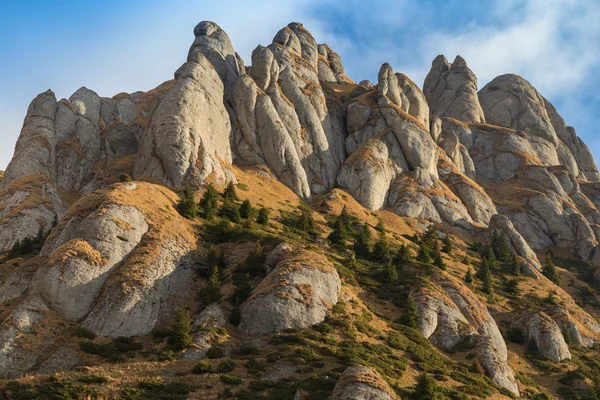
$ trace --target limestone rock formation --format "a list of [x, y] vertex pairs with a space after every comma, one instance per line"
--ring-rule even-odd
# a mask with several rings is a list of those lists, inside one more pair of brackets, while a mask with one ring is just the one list
[[513, 321], [513, 325], [523, 330], [526, 337], [530, 340], [534, 341], [537, 349], [540, 353], [556, 361], [560, 361], [571, 358], [571, 354], [559, 327], [553, 319], [543, 312], [537, 313], [530, 313], [526, 312], [516, 316]]
[[147, 132], [142, 141], [134, 171], [135, 178], [146, 179], [168, 186], [200, 185], [210, 176], [220, 183], [236, 179], [227, 167], [232, 161], [231, 149], [229, 139], [230, 124], [228, 115], [223, 102], [224, 89], [221, 81], [213, 66], [205, 56], [200, 53], [194, 53], [191, 60], [186, 63], [176, 72], [174, 85], [164, 96], [153, 112]]
[[347, 368], [340, 376], [338, 380], [331, 396], [331, 400], [392, 400], [397, 398], [395, 394], [379, 374], [371, 369], [361, 365], [356, 365]]
[[477, 96], [477, 79], [475, 75], [468, 67], [465, 60], [458, 55], [451, 65], [443, 55], [438, 55], [432, 63], [432, 67], [425, 80], [423, 87], [423, 91], [429, 104], [431, 114], [441, 117], [449, 117], [464, 121], [477, 123], [481, 122], [485, 122], [485, 117]]
[[519, 391], [514, 375], [507, 362], [508, 356], [506, 345], [495, 321], [488, 311], [486, 306], [468, 289], [445, 273], [439, 273], [432, 277], [438, 291], [434, 292], [422, 289], [411, 293], [411, 298], [416, 302], [419, 315], [419, 328], [425, 337], [429, 338], [433, 343], [447, 350], [464, 340], [477, 342], [478, 359], [487, 374], [499, 385], [518, 395]]
[[323, 321], [329, 308], [338, 302], [341, 283], [337, 271], [323, 255], [304, 250], [298, 250], [287, 255], [252, 293], [250, 298], [241, 306], [241, 320], [239, 328], [240, 333], [247, 337], [253, 337], [295, 328], [305, 328]]

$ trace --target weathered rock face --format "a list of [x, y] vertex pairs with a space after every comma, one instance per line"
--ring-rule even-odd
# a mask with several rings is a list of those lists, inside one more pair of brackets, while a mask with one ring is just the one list
[[542, 267], [535, 253], [521, 235], [517, 232], [512, 223], [507, 217], [496, 213], [491, 219], [488, 230], [488, 236], [490, 240], [494, 232], [504, 235], [509, 246], [524, 262], [526, 267], [524, 270], [528, 275], [539, 278], [539, 273], [537, 272], [542, 270]]
[[465, 60], [461, 57], [457, 56], [451, 65], [443, 55], [439, 55], [433, 60], [431, 69], [426, 78], [423, 87], [423, 91], [428, 101], [431, 114], [441, 117], [448, 117], [470, 122], [485, 122], [484, 113], [477, 97], [477, 79], [474, 73], [468, 68]]
[[[184, 220], [172, 207], [178, 196], [161, 187], [144, 183], [127, 183], [92, 193], [75, 203], [47, 240], [35, 265], [38, 273], [29, 272], [30, 267], [25, 268], [25, 275], [14, 272], [15, 276], [27, 281], [34, 275], [27, 291], [29, 296], [35, 296], [66, 320], [81, 321], [83, 326], [102, 336], [134, 336], [148, 334], [158, 322], [170, 316], [174, 309], [189, 293], [189, 281], [194, 273], [191, 268], [195, 239], [185, 226]], [[3, 300], [26, 293], [18, 285], [10, 284], [1, 286]]]
[[479, 100], [485, 113], [487, 122], [492, 124], [526, 132], [536, 150], [543, 165], [548, 166], [563, 164], [568, 167], [571, 174], [582, 179], [598, 180], [598, 170], [587, 148], [577, 137], [573, 129], [567, 126], [555, 109], [531, 84], [524, 79], [516, 75], [509, 74], [497, 77], [479, 91]]
[[571, 354], [559, 327], [553, 319], [543, 312], [535, 313], [526, 312], [515, 316], [512, 325], [522, 330], [528, 339], [535, 342], [537, 350], [542, 354], [556, 361], [560, 361], [571, 358]]
[[193, 58], [182, 66], [176, 73], [174, 85], [164, 96], [154, 111], [147, 132], [142, 141], [133, 173], [137, 179], [147, 179], [168, 186], [201, 185], [208, 176], [214, 175], [215, 180], [222, 183], [234, 179], [233, 174], [227, 169], [226, 164], [231, 164], [232, 160], [229, 138], [230, 128], [229, 117], [223, 103], [224, 88], [220, 78], [213, 66], [205, 56], [200, 53], [194, 53]]
[[246, 337], [254, 337], [293, 328], [305, 328], [323, 321], [329, 308], [338, 302], [341, 283], [337, 272], [330, 262], [322, 255], [304, 250], [295, 250], [278, 263], [274, 270], [255, 288], [250, 297], [241, 307], [241, 321], [239, 327], [240, 333]]
[[512, 371], [507, 362], [508, 355], [506, 345], [495, 321], [489, 313], [486, 306], [467, 288], [445, 273], [438, 273], [429, 279], [436, 285], [437, 291], [433, 293], [429, 288], [417, 289], [411, 293], [411, 298], [415, 301], [419, 315], [419, 328], [425, 337], [429, 338], [435, 344], [445, 349], [450, 349], [461, 341], [472, 341], [477, 343], [478, 360], [488, 375], [499, 385], [518, 395], [518, 387]]
[[392, 400], [397, 398], [385, 380], [376, 372], [362, 365], [355, 365], [347, 368], [340, 376], [331, 396], [331, 400]]
[[[237, 155], [247, 163], [264, 162], [272, 168], [276, 176], [303, 198], [308, 198], [313, 194], [321, 194], [334, 187], [337, 175], [346, 157], [344, 141], [346, 135], [344, 125], [345, 116], [343, 112], [335, 111], [336, 105], [329, 101], [319, 82], [319, 72], [324, 73], [325, 67], [319, 68], [319, 51], [315, 40], [299, 23], [292, 23], [279, 32], [268, 47], [259, 47], [253, 51], [251, 77], [240, 78], [234, 88], [232, 102], [240, 132], [234, 140]], [[333, 60], [326, 68], [335, 68], [342, 80], [343, 68], [339, 59], [328, 47], [322, 46], [321, 51]]]
[[195, 39], [189, 51], [187, 60], [188, 62], [197, 60], [199, 54], [204, 55], [212, 65], [223, 82], [225, 93], [229, 93], [238, 77], [245, 74], [245, 67], [242, 59], [235, 51], [227, 34], [216, 23], [209, 21], [202, 21], [194, 29], [194, 33]]
[[82, 86], [68, 100], [64, 99], [57, 102], [54, 94], [50, 91], [40, 94], [30, 105], [16, 148], [14, 157], [7, 169], [2, 185], [6, 187], [16, 179], [35, 173], [44, 175], [51, 179], [57, 187], [70, 192], [87, 192], [86, 187], [93, 183], [98, 171], [94, 168], [97, 163], [107, 162], [113, 159], [135, 154], [138, 148], [138, 137], [144, 117], [138, 117], [138, 108], [129, 95], [118, 95], [111, 99], [99, 97], [96, 93]]
[[576, 346], [585, 347], [592, 347], [595, 342], [594, 333], [597, 333], [599, 326], [595, 319], [583, 312], [580, 312], [579, 318], [571, 314], [569, 310], [563, 306], [555, 306], [546, 312], [556, 323], [562, 332], [568, 332], [571, 339], [571, 343]]
[[342, 84], [348, 82], [352, 82], [345, 74], [345, 70], [341, 61], [341, 57], [326, 44], [318, 44], [318, 76], [320, 80], [329, 83], [337, 83]]
[[0, 191], [0, 251], [11, 249], [16, 243], [28, 237], [35, 238], [40, 232], [43, 234], [49, 232], [54, 222], [60, 219], [66, 211], [66, 206], [57, 188], [46, 175], [35, 173], [15, 180], [4, 189]]

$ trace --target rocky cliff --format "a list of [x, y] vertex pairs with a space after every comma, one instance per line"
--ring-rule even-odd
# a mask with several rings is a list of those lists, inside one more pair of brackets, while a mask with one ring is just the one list
[[[204, 397], [218, 390], [240, 398], [281, 398], [388, 399], [409, 396], [481, 396], [588, 396], [596, 382], [594, 344], [600, 339], [598, 278], [600, 261], [600, 175], [590, 151], [549, 101], [522, 77], [508, 74], [497, 77], [478, 91], [477, 77], [460, 55], [451, 63], [442, 55], [436, 57], [422, 87], [386, 63], [380, 67], [377, 83], [349, 79], [339, 54], [326, 44], [321, 44], [298, 22], [282, 28], [266, 46], [259, 45], [245, 64], [225, 32], [214, 21], [197, 24], [187, 58], [172, 79], [147, 92], [120, 93], [108, 99], [83, 86], [68, 99], [57, 99], [50, 89], [32, 100], [10, 164], [0, 178], [0, 379], [17, 379], [29, 373], [62, 373], [49, 385], [40, 380], [2, 382], [5, 398], [44, 398], [52, 390], [93, 391], [72, 368], [84, 365], [97, 379], [107, 397], [137, 393], [142, 398], [166, 398], [166, 393]], [[128, 362], [122, 353], [137, 359], [145, 346], [147, 375], [132, 373], [139, 383], [120, 377], [104, 362]], [[172, 362], [172, 371], [160, 373], [160, 362]], [[546, 373], [559, 380], [561, 387], [549, 383]], [[212, 384], [197, 383], [205, 376]]]

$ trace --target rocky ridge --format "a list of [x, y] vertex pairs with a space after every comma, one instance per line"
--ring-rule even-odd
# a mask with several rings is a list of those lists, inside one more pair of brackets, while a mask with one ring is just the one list
[[[22, 263], [3, 267], [0, 283], [0, 301], [7, 306], [0, 323], [0, 378], [13, 378], [53, 363], [46, 355], [69, 352], [56, 334], [54, 342], [32, 341], [30, 335], [38, 329], [53, 327], [58, 333], [75, 326], [105, 338], [146, 336], [175, 316], [193, 298], [194, 266], [201, 261], [205, 243], [195, 235], [196, 226], [176, 213], [177, 190], [240, 182], [252, 170], [283, 196], [284, 189], [311, 205], [336, 197], [337, 187], [356, 200], [358, 209], [413, 221], [416, 227], [433, 222], [457, 237], [490, 242], [499, 233], [534, 288], [550, 288], [563, 302], [536, 312], [487, 304], [481, 294], [446, 271], [429, 275], [428, 285], [414, 285], [407, 297], [417, 305], [419, 332], [435, 346], [448, 352], [465, 343], [473, 344], [479, 365], [497, 386], [517, 397], [521, 391], [498, 320], [520, 329], [540, 353], [557, 362], [573, 359], [573, 347], [590, 348], [597, 342], [600, 329], [590, 308], [573, 301], [571, 291], [545, 278], [541, 252], [553, 251], [565, 258], [600, 266], [600, 174], [590, 151], [549, 102], [527, 80], [515, 75], [501, 75], [477, 92], [477, 78], [460, 55], [451, 63], [443, 56], [435, 58], [422, 90], [406, 76], [383, 63], [376, 83], [351, 81], [338, 54], [326, 44], [321, 44], [299, 23], [292, 23], [278, 31], [269, 45], [256, 47], [248, 67], [236, 52], [228, 36], [214, 21], [197, 24], [186, 62], [176, 71], [173, 79], [152, 90], [105, 98], [84, 87], [67, 99], [58, 100], [50, 90], [37, 96], [30, 105], [11, 161], [0, 182], [0, 251], [8, 252], [30, 238], [44, 238], [40, 254]], [[340, 262], [324, 255], [334, 246], [316, 241], [310, 244], [280, 244], [267, 255], [265, 275], [239, 304], [239, 325], [234, 328], [242, 342], [309, 328], [325, 323], [348, 301], [342, 294], [350, 279], [339, 272]], [[375, 370], [353, 365], [340, 374], [331, 398], [394, 398], [394, 392]], [[185, 360], [200, 360], [210, 351], [213, 335], [200, 330], [229, 327], [220, 304], [206, 307], [194, 323], [193, 345], [181, 357]]]

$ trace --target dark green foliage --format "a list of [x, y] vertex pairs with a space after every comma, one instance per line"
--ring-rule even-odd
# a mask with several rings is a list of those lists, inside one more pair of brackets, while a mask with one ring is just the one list
[[390, 247], [386, 237], [385, 228], [380, 219], [381, 227], [378, 231], [379, 232], [377, 241], [375, 243], [372, 254], [372, 258], [377, 261], [387, 265], [392, 263], [392, 255]]
[[469, 284], [469, 285], [473, 283], [473, 281], [472, 268], [469, 266], [465, 275], [464, 279], [465, 283]]
[[246, 362], [245, 366], [247, 371], [254, 374], [258, 373], [266, 369], [267, 365], [266, 363], [262, 361], [258, 358], [252, 358]]
[[227, 360], [221, 361], [217, 366], [216, 371], [220, 373], [229, 372], [233, 371], [235, 368], [235, 364], [232, 360], [228, 359]]
[[333, 230], [328, 237], [328, 240], [333, 244], [345, 245], [346, 241], [350, 236], [352, 232], [352, 227], [351, 218], [347, 211], [347, 210], [345, 205], [339, 216], [334, 220], [333, 225]]
[[199, 362], [192, 368], [191, 372], [195, 374], [202, 374], [211, 372], [211, 367], [212, 369], [210, 362], [209, 362], [205, 360]]
[[387, 344], [391, 347], [398, 350], [406, 350], [408, 346], [409, 342], [407, 338], [405, 336], [398, 332], [390, 331], [392, 332], [389, 332], [386, 340]]
[[433, 262], [434, 265], [442, 270], [446, 270], [446, 266], [443, 260], [441, 253], [436, 253], [438, 254], [435, 254]]
[[125, 361], [124, 354], [132, 354], [132, 353], [143, 349], [143, 345], [134, 341], [132, 338], [119, 337], [114, 339], [108, 343], [99, 344], [91, 341], [80, 342], [80, 349], [84, 352], [90, 354], [98, 355], [112, 362], [120, 362]]
[[558, 272], [554, 263], [552, 255], [549, 251], [546, 255], [546, 263], [542, 271], [543, 275], [545, 276], [554, 283], [558, 285], [560, 280], [559, 277]]
[[82, 327], [78, 327], [75, 333], [78, 337], [84, 338], [88, 339], [93, 340], [96, 338], [96, 334], [87, 329]]
[[175, 320], [172, 327], [173, 335], [173, 343], [175, 347], [182, 350], [188, 348], [192, 344], [191, 327], [192, 321], [188, 310], [181, 310], [177, 312]]
[[371, 244], [372, 240], [369, 228], [365, 222], [360, 231], [356, 235], [354, 243], [353, 248], [357, 256], [366, 259], [370, 258], [371, 252]]
[[219, 210], [219, 216], [227, 219], [232, 222], [237, 223], [241, 222], [241, 217], [239, 207], [234, 202], [227, 199], [224, 201]]
[[442, 391], [435, 382], [428, 374], [424, 372], [419, 377], [416, 385], [413, 391], [412, 396], [415, 400], [432, 400], [441, 399], [445, 398]]
[[391, 263], [386, 264], [386, 269], [388, 276], [388, 280], [391, 282], [393, 282], [398, 280], [398, 273], [395, 265], [390, 262]]
[[417, 256], [417, 261], [430, 264], [434, 264], [440, 268], [445, 269], [441, 255], [441, 254], [438, 236], [434, 226], [430, 225], [427, 230], [420, 238], [418, 244], [419, 244], [419, 248]]
[[489, 268], [484, 271], [484, 273], [482, 281], [482, 291], [487, 294], [491, 295], [493, 291], [491, 273], [489, 269]]
[[255, 217], [257, 212], [252, 206], [250, 201], [248, 200], [244, 200], [241, 205], [239, 211], [241, 218], [246, 219], [251, 219]]
[[520, 276], [521, 274], [521, 261], [517, 255], [513, 254], [512, 256], [511, 267], [511, 274], [515, 276]]
[[407, 305], [407, 311], [404, 317], [404, 324], [409, 327], [412, 328], [417, 328], [418, 313], [417, 310], [415, 302], [411, 299], [409, 299]]
[[194, 197], [194, 193], [188, 185], [185, 190], [183, 195], [180, 199], [177, 205], [177, 210], [183, 217], [191, 220], [195, 219], [198, 213], [198, 207], [196, 203]]
[[454, 248], [450, 236], [447, 234], [446, 234], [443, 239], [442, 247], [441, 251], [448, 254], [451, 254]]
[[504, 234], [498, 231], [494, 231], [492, 235], [491, 245], [490, 246], [494, 254], [495, 258], [499, 261], [503, 263], [507, 263], [512, 261], [512, 253], [507, 243], [506, 238]]
[[568, 345], [572, 344], [572, 337], [569, 329], [563, 329], [562, 332], [565, 342]]
[[237, 376], [229, 375], [221, 375], [219, 378], [223, 383], [231, 385], [240, 385], [244, 382], [243, 379]]
[[255, 221], [259, 224], [263, 225], [267, 225], [269, 221], [270, 210], [264, 207], [261, 207], [258, 212], [257, 221]]
[[386, 233], [386, 229], [384, 223], [382, 219], [378, 219], [378, 223], [375, 228], [376, 231], [380, 234], [384, 234]]
[[231, 180], [227, 185], [223, 193], [223, 198], [225, 202], [229, 201], [233, 202], [239, 200], [239, 197], [237, 196], [236, 189], [234, 184]]
[[513, 279], [508, 280], [505, 285], [505, 291], [510, 295], [514, 297], [518, 297], [520, 295], [521, 291], [519, 287], [519, 283], [518, 280], [513, 278]]
[[412, 259], [412, 253], [409, 247], [405, 244], [401, 244], [394, 258], [394, 263], [399, 266], [401, 266], [411, 261]]
[[316, 223], [313, 217], [312, 211], [309, 207], [304, 204], [300, 205], [300, 215], [298, 219], [297, 228], [301, 231], [310, 235], [315, 235], [317, 232], [317, 228]]
[[206, 189], [199, 203], [199, 207], [203, 218], [209, 219], [213, 218], [216, 214], [218, 207], [219, 195], [217, 191], [211, 183]]
[[123, 172], [120, 176], [119, 178], [120, 182], [124, 183], [133, 181], [132, 180], [132, 179], [128, 172]]
[[432, 251], [432, 247], [428, 243], [420, 242], [416, 260], [425, 263], [430, 264], [434, 261], [433, 260], [431, 256]]
[[49, 230], [46, 234], [41, 227], [35, 237], [26, 237], [21, 240], [17, 240], [9, 252], [8, 257], [9, 259], [21, 256], [32, 254], [37, 254], [41, 249], [50, 231]]
[[211, 347], [206, 354], [206, 357], [210, 359], [215, 359], [220, 358], [224, 356], [224, 350], [221, 345], [215, 344], [211, 346]]
[[193, 389], [190, 385], [180, 382], [174, 382], [164, 383], [154, 380], [146, 380], [138, 383], [138, 388], [142, 391], [140, 399], [154, 399], [167, 400], [186, 399], [188, 395]]

